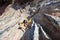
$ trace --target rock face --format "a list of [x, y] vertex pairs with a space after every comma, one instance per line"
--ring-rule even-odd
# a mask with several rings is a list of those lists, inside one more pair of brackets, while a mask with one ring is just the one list
[[[11, 6], [13, 6], [14, 5], [9, 5], [5, 10], [5, 11], [0, 17], [0, 40], [20, 40], [20, 39], [24, 33], [22, 30], [18, 29], [19, 27], [18, 23], [19, 23], [21, 19], [20, 15], [21, 17], [21, 13], [22, 15], [24, 11], [24, 13], [28, 13], [26, 12], [28, 9], [28, 8], [23, 10], [21, 9], [17, 9], [17, 10]], [[17, 7], [19, 7], [18, 5]], [[28, 16], [27, 14], [26, 16]], [[15, 7], [16, 7], [16, 6], [15, 5]], [[21, 11], [20, 12], [20, 10], [21, 10]]]

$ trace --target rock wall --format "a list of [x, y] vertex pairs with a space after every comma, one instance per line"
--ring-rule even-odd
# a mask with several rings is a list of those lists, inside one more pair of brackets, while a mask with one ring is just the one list
[[[18, 23], [20, 22], [21, 18], [21, 16], [20, 18], [21, 14], [26, 13], [26, 12], [28, 9], [28, 8], [23, 10], [21, 9], [17, 9], [17, 10], [11, 6], [13, 6], [14, 5], [9, 5], [5, 10], [5, 11], [0, 17], [0, 40], [21, 40], [19, 39], [23, 36], [24, 32], [22, 30], [18, 29], [19, 27]], [[18, 5], [17, 7], [19, 7]], [[28, 16], [27, 14], [26, 16]], [[15, 7], [16, 7], [16, 6], [15, 5]], [[21, 10], [21, 11], [20, 12], [20, 10]], [[24, 10], [25, 10], [25, 11], [24, 12]]]

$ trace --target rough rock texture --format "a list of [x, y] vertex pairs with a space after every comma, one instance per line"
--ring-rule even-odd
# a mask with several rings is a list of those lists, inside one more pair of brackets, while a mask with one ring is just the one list
[[[17, 7], [13, 5], [14, 6], [10, 5], [5, 9], [5, 12], [0, 16], [0, 40], [20, 40], [21, 37], [21, 38], [24, 32], [22, 30], [18, 29], [19, 26], [18, 24], [20, 22], [21, 18], [20, 16], [21, 16], [21, 14], [23, 14], [23, 11], [24, 13], [26, 12], [27, 13], [26, 10], [28, 10], [28, 8], [23, 10], [19, 8], [19, 6], [17, 6]], [[13, 6], [16, 7], [16, 9], [15, 8], [13, 8]], [[22, 11], [22, 13], [20, 12], [20, 10]], [[18, 7], [19, 9], [17, 9]], [[27, 14], [26, 16], [28, 16]], [[17, 10], [16, 9], [17, 9]], [[24, 11], [25, 10], [25, 11]]]

